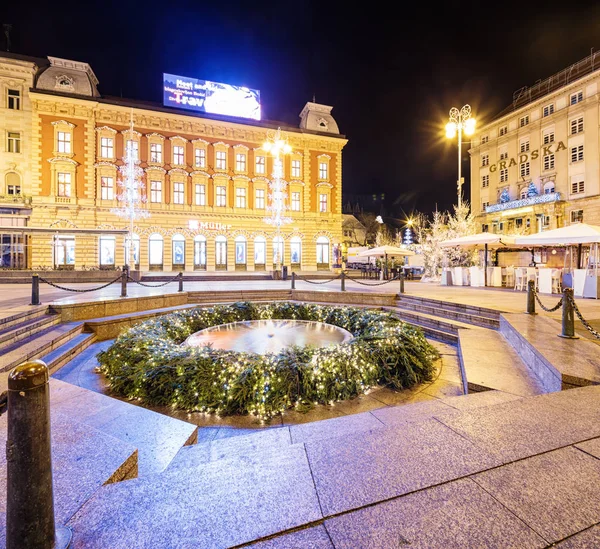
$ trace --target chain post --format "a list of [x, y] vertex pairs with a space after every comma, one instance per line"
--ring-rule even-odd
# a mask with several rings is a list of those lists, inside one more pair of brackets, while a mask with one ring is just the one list
[[124, 266], [123, 269], [121, 277], [121, 297], [127, 297], [127, 288], [128, 270], [127, 266]]
[[39, 282], [39, 275], [37, 274], [33, 274], [32, 277], [32, 294], [31, 301], [30, 305], [40, 305]]
[[40, 360], [32, 360], [19, 365], [10, 372], [8, 379], [8, 406], [6, 454], [7, 458], [7, 470], [6, 545], [7, 549], [19, 549], [25, 547], [40, 549], [62, 549], [69, 546], [73, 532], [67, 527], [56, 527], [54, 513], [50, 419], [49, 371], [46, 364]]
[[296, 273], [292, 271], [291, 276], [291, 289], [294, 290], [295, 290]]
[[400, 286], [400, 294], [402, 294], [405, 292], [404, 283], [404, 274], [402, 270], [401, 270], [399, 274]]
[[535, 280], [528, 280], [527, 285], [527, 309], [526, 313], [534, 315], [537, 314], [535, 310]]
[[346, 291], [345, 286], [345, 273], [342, 269], [341, 274], [341, 278], [340, 276], [341, 284], [341, 292]]
[[563, 292], [562, 311], [562, 332], [559, 337], [571, 339], [579, 339], [579, 337], [575, 335], [574, 322], [574, 310], [572, 301], [573, 299], [573, 288], [564, 288]]
[[178, 277], [178, 284], [179, 284], [178, 288], [178, 292], [183, 292], [183, 272], [179, 272]]

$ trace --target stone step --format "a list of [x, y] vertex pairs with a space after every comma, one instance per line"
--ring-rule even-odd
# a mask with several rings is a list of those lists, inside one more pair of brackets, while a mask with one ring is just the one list
[[6, 348], [0, 358], [0, 371], [6, 371], [11, 369], [24, 361], [40, 358], [52, 350], [57, 348], [83, 331], [83, 324], [80, 322], [71, 322], [49, 327]]
[[29, 320], [30, 321], [46, 316], [49, 311], [48, 307], [44, 305], [40, 305], [38, 306], [27, 306], [21, 307], [15, 310], [11, 310], [0, 313], [0, 332], [8, 329], [13, 326]]
[[200, 292], [202, 291], [194, 291], [188, 292], [188, 303], [228, 303], [248, 301], [267, 301], [292, 300], [292, 291], [291, 290], [245, 290], [223, 291], [216, 292], [212, 291]]
[[488, 308], [471, 305], [416, 296], [404, 293], [399, 295], [398, 301], [403, 304], [407, 305], [420, 305], [448, 311], [460, 312], [466, 315], [470, 315], [498, 320], [502, 311]]
[[15, 344], [48, 328], [60, 324], [61, 320], [59, 315], [51, 314], [47, 314], [40, 317], [35, 317], [32, 319], [28, 319], [4, 329], [0, 333], [0, 352], [2, 352]]
[[59, 347], [51, 351], [47, 354], [41, 357], [48, 367], [50, 371], [55, 371], [70, 361], [91, 345], [96, 342], [96, 334], [83, 332], [79, 334]]
[[425, 304], [418, 302], [408, 301], [401, 297], [397, 302], [397, 308], [418, 312], [454, 320], [469, 324], [492, 329], [499, 329], [499, 318], [493, 318], [472, 313], [467, 311], [467, 308], [464, 309], [452, 307], [446, 307], [442, 305], [429, 304]]

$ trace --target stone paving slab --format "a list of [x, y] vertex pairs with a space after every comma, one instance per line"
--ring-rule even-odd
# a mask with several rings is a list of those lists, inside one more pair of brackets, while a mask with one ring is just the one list
[[305, 529], [247, 546], [252, 549], [335, 549], [324, 526], [318, 526]]
[[433, 417], [434, 415], [443, 414], [447, 412], [455, 412], [456, 410], [446, 404], [443, 400], [436, 399], [432, 400], [414, 403], [409, 406], [398, 406], [381, 408], [370, 412], [379, 420], [388, 427], [400, 425], [416, 421], [422, 421]]
[[555, 451], [539, 455], [472, 476], [471, 478], [551, 544], [600, 522], [600, 461], [573, 447], [568, 447]]
[[596, 438], [589, 441], [584, 442], [576, 444], [575, 447], [599, 459], [600, 459], [600, 438]]
[[253, 541], [320, 520], [322, 517], [303, 446], [290, 446], [287, 451], [266, 457], [260, 465], [239, 466], [233, 467], [225, 459], [201, 466], [196, 474], [181, 475], [165, 473], [104, 487], [82, 507], [69, 524], [74, 530], [73, 549], [128, 549], [187, 548], [220, 549]]
[[466, 411], [493, 405], [514, 401], [523, 398], [519, 395], [496, 390], [489, 390], [491, 391], [472, 392], [465, 396], [451, 397], [441, 400], [446, 404], [462, 411]]
[[[466, 437], [478, 447], [496, 456], [505, 463], [555, 449], [589, 439], [600, 435], [600, 423], [553, 404], [551, 398], [554, 394], [532, 397], [465, 412], [440, 416], [439, 420], [455, 432]], [[570, 389], [575, 392], [581, 389]]]
[[368, 412], [346, 416], [297, 425], [292, 425], [290, 428], [292, 443], [297, 443], [343, 436], [347, 434], [353, 434], [357, 432], [363, 432], [383, 428], [384, 424], [378, 420], [376, 416]]
[[396, 499], [327, 520], [325, 524], [336, 549], [392, 549], [407, 547], [414, 549], [442, 548], [447, 549], [479, 549], [483, 548], [526, 549], [542, 548], [547, 545], [544, 540], [475, 483], [468, 479], [463, 479], [403, 496]]
[[600, 385], [594, 385], [585, 387], [569, 389], [540, 396], [540, 401], [548, 401], [553, 405], [564, 409], [586, 418], [600, 422]]
[[600, 547], [600, 526], [597, 525], [573, 536], [555, 545], [556, 549], [591, 549]]
[[389, 429], [305, 443], [319, 499], [325, 516], [353, 509], [461, 477], [498, 465], [500, 461], [435, 420], [426, 420], [418, 423], [407, 424], [405, 429]]

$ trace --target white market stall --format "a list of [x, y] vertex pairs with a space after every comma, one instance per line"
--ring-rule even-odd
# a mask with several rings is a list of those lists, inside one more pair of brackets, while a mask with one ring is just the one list
[[[454, 267], [453, 279], [455, 280], [457, 285], [486, 286], [502, 286], [502, 273], [500, 267], [488, 267], [487, 261], [489, 249], [495, 249], [504, 246], [515, 246], [515, 237], [512, 236], [485, 232], [455, 238], [440, 242], [441, 247], [445, 248], [456, 247], [475, 248], [483, 246], [484, 252], [484, 263], [483, 267], [478, 266], [466, 267]], [[452, 282], [447, 276], [445, 282], [452, 284]], [[444, 283], [444, 276], [441, 281]]]
[[600, 226], [591, 225], [583, 223], [577, 223], [564, 227], [525, 236], [517, 237], [516, 244], [522, 246], [578, 246], [580, 254], [582, 245], [589, 246], [588, 262], [586, 268], [572, 268], [572, 285], [574, 295], [580, 297], [598, 298], [600, 294], [600, 281], [598, 269], [598, 264], [600, 260], [598, 245], [600, 241]]
[[388, 258], [414, 256], [416, 253], [408, 249], [387, 245], [377, 247], [364, 250], [358, 253], [358, 257], [364, 257], [371, 258], [369, 257], [382, 258], [384, 261], [384, 269], [382, 269], [382, 277], [387, 278], [387, 272]]

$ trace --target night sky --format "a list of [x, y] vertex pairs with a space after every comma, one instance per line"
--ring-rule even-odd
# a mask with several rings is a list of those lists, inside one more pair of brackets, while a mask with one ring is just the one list
[[[333, 106], [332, 114], [349, 142], [343, 150], [343, 193], [364, 194], [385, 193], [387, 213], [399, 217], [418, 211], [449, 210], [456, 201], [457, 140], [445, 140], [444, 129], [450, 108], [471, 104], [475, 118], [484, 122], [511, 103], [514, 91], [546, 78], [600, 49], [600, 3], [596, 2], [496, 2], [487, 7], [481, 2], [448, 3], [446, 7], [430, 2], [395, 3], [218, 1], [176, 2], [114, 2], [83, 2], [5, 3], [1, 23], [12, 23], [11, 52], [43, 57], [54, 56], [88, 62], [99, 79], [100, 94], [161, 102], [162, 72], [260, 89], [263, 118], [298, 127], [301, 108], [315, 97], [316, 102]], [[464, 196], [469, 197], [468, 146], [463, 146]]]

